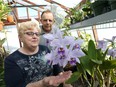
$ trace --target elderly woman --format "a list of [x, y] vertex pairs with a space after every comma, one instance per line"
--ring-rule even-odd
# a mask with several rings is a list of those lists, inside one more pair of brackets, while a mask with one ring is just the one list
[[[63, 83], [68, 79], [69, 79], [72, 73], [69, 71], [65, 72], [61, 72], [63, 73], [56, 76], [53, 76], [53, 71], [52, 66], [49, 65], [47, 61], [44, 57], [44, 55], [51, 51], [47, 48], [48, 47], [41, 45], [37, 45], [39, 44], [39, 40], [41, 33], [41, 31], [38, 24], [36, 22], [32, 21], [27, 21], [29, 22], [25, 22], [21, 23], [18, 29], [18, 32], [19, 38], [23, 46], [15, 51], [6, 58], [5, 59], [4, 65], [5, 69], [5, 79], [6, 87], [55, 87], [59, 86], [59, 84]], [[72, 85], [65, 85], [66, 87], [70, 87]]]

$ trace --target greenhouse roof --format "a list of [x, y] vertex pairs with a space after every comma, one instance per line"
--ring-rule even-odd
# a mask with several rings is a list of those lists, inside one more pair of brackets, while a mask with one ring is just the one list
[[[14, 17], [16, 22], [19, 22], [17, 23], [25, 21], [30, 20], [30, 18], [34, 17], [34, 18], [39, 20], [41, 12], [47, 9], [49, 9], [53, 11], [55, 13], [57, 13], [57, 10], [59, 14], [65, 16], [68, 14], [64, 11], [68, 11], [69, 9], [74, 7], [78, 5], [82, 0], [3, 0], [8, 3], [9, 3], [9, 5], [13, 8], [11, 14], [13, 14]], [[11, 25], [11, 22], [10, 24], [6, 22], [5, 24], [7, 25]]]

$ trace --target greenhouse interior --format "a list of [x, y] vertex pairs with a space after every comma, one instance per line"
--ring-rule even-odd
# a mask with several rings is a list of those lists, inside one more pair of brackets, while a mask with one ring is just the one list
[[[54, 21], [54, 26], [56, 26], [62, 32], [63, 32], [62, 38], [60, 38], [60, 34], [56, 33], [55, 35], [52, 34], [54, 39], [51, 40], [57, 39], [65, 42], [58, 42], [61, 46], [61, 52], [63, 48], [64, 52], [64, 54], [62, 53], [63, 56], [65, 56], [71, 60], [67, 59], [66, 58], [67, 64], [63, 65], [64, 71], [67, 70], [71, 70], [72, 74], [70, 78], [64, 83], [73, 85], [71, 87], [116, 87], [116, 47], [115, 49], [116, 43], [115, 44], [116, 38], [116, 5], [116, 0], [0, 0], [0, 87], [6, 87], [6, 85], [4, 79], [4, 62], [5, 58], [23, 46], [18, 36], [18, 28], [20, 24], [21, 23], [34, 20], [34, 21], [38, 22], [39, 25], [42, 25], [41, 20], [41, 15], [43, 11], [49, 10], [53, 13], [55, 22]], [[10, 87], [27, 87], [25, 86], [7, 86]], [[77, 62], [71, 65], [70, 63], [75, 61]], [[56, 87], [65, 87], [60, 85]], [[56, 46], [54, 49], [56, 49], [57, 45], [53, 45]], [[67, 43], [69, 45], [63, 45]], [[74, 47], [71, 48], [72, 44]], [[64, 62], [65, 57], [62, 61]], [[28, 86], [31, 87], [36, 87], [34, 86]], [[46, 87], [50, 87], [48, 86], [43, 86]], [[33, 35], [35, 34], [37, 33], [33, 33]], [[70, 87], [70, 86], [66, 86], [66, 87]], [[65, 52], [70, 51], [67, 53]], [[77, 68], [74, 70], [72, 69]], [[55, 43], [55, 41], [52, 42]], [[66, 48], [67, 50], [64, 49]]]

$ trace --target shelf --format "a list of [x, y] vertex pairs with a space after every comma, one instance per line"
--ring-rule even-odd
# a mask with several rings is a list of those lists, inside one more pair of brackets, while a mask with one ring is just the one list
[[81, 22], [70, 25], [70, 28], [73, 29], [79, 28], [86, 27], [94, 25], [102, 24], [103, 23], [107, 23], [115, 20], [116, 18], [116, 10], [112, 10], [112, 11], [105, 13], [101, 15], [99, 15], [95, 17], [85, 20]]

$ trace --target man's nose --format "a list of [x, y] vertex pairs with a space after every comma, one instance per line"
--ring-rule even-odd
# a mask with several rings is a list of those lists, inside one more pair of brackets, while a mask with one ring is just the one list
[[48, 21], [47, 19], [47, 23], [50, 23], [49, 19]]

